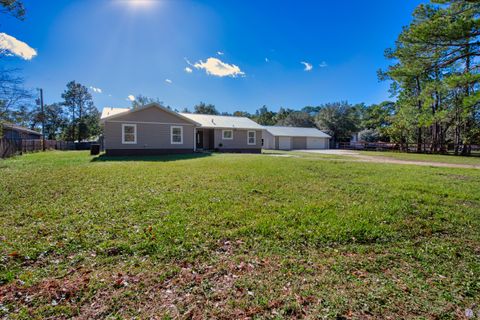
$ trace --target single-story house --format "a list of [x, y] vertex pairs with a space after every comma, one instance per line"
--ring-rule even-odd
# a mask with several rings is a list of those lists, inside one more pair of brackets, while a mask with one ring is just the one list
[[264, 130], [263, 135], [264, 143], [263, 147], [266, 149], [278, 149], [282, 150], [303, 149], [329, 149], [330, 137], [329, 135], [315, 128], [292, 127], [274, 126], [263, 126]]
[[262, 148], [262, 126], [247, 117], [221, 116], [201, 114], [179, 113], [179, 114], [200, 124], [200, 127], [196, 128], [196, 149], [205, 150], [216, 150], [230, 152], [237, 152], [260, 153]]
[[215, 150], [227, 152], [241, 152], [260, 153], [262, 146], [262, 127], [255, 122], [245, 117], [221, 116], [184, 113], [179, 113], [164, 107], [157, 103], [152, 103], [135, 109], [123, 108], [105, 108], [102, 112], [101, 121], [104, 125], [104, 147], [108, 155], [170, 154], [175, 153], [190, 153], [199, 150]]
[[19, 140], [38, 140], [42, 138], [42, 134], [34, 130], [29, 129], [15, 124], [9, 123], [1, 123], [2, 128], [2, 132], [1, 137], [8, 139]]

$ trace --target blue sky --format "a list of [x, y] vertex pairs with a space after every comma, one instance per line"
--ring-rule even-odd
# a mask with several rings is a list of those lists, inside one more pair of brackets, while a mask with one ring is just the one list
[[46, 103], [58, 102], [68, 80], [75, 80], [89, 87], [102, 89], [92, 91], [96, 105], [101, 110], [104, 106], [121, 107], [129, 106], [128, 96], [140, 94], [157, 98], [176, 109], [189, 108], [201, 101], [215, 104], [220, 111], [244, 110], [253, 112], [263, 104], [276, 111], [279, 107], [300, 108], [332, 101], [347, 100], [352, 103], [377, 103], [389, 98], [388, 83], [378, 82], [376, 71], [389, 65], [383, 55], [385, 49], [392, 46], [402, 27], [410, 22], [412, 10], [423, 1], [405, 0], [373, 1], [289, 1], [267, 0], [256, 1], [218, 0], [108, 0], [50, 1], [24, 0], [28, 12], [24, 22], [1, 15], [0, 31], [26, 43], [38, 53], [30, 61], [14, 56], [2, 60], [3, 65], [21, 68], [28, 88], [44, 87]]

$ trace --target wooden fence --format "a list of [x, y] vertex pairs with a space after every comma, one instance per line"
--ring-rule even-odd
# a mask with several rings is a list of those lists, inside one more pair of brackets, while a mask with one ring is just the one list
[[[5, 158], [30, 152], [35, 152], [43, 150], [42, 144], [42, 140], [34, 140], [12, 139], [0, 138], [0, 158]], [[45, 140], [45, 150], [76, 150], [76, 145], [72, 142], [58, 141], [54, 140]]]
[[21, 153], [22, 145], [22, 141], [20, 140], [12, 140], [3, 138], [1, 139], [0, 140], [0, 158], [6, 158]]
[[389, 143], [374, 143], [362, 142], [359, 142], [355, 143], [338, 143], [337, 148], [339, 149], [360, 150], [375, 150], [379, 151], [396, 150], [400, 150], [400, 148], [397, 144]]
[[[21, 152], [24, 153], [40, 151], [43, 149], [42, 146], [42, 140], [20, 140], [21, 142]], [[56, 141], [54, 140], [46, 140], [45, 143], [45, 148], [46, 150], [55, 149], [56, 145]]]

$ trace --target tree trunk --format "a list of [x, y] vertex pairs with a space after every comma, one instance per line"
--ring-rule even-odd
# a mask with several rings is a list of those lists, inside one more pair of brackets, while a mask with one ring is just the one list
[[81, 142], [82, 138], [81, 135], [81, 130], [82, 114], [83, 109], [82, 106], [83, 102], [80, 102], [79, 105], [79, 109], [78, 126], [78, 133], [77, 138], [78, 142]]
[[[419, 77], [417, 75], [416, 80], [416, 82], [418, 110], [419, 114], [421, 113], [422, 109], [422, 103], [420, 99], [421, 88], [420, 83]], [[421, 152], [422, 150], [422, 128], [417, 124], [417, 148], [417, 152]]]
[[75, 125], [76, 121], [75, 116], [75, 107], [73, 104], [72, 109], [72, 117], [71, 130], [71, 134], [69, 138], [73, 143], [75, 139]]
[[[454, 135], [454, 151], [455, 155], [458, 155], [460, 151], [459, 147], [460, 145], [460, 118], [459, 109], [458, 105], [455, 106]], [[458, 102], [458, 97], [456, 97], [454, 101], [456, 105]]]
[[[469, 138], [471, 132], [473, 128], [474, 122], [473, 120], [474, 114], [467, 116], [468, 117], [465, 122], [465, 129], [463, 146], [462, 151], [462, 155], [470, 155], [471, 151], [470, 139]], [[466, 54], [464, 74], [469, 74], [471, 69], [470, 49], [469, 40], [467, 38], [467, 44], [465, 47], [465, 54]], [[469, 83], [465, 83], [465, 97], [469, 97], [471, 93], [470, 87]]]
[[439, 147], [439, 152], [443, 154], [447, 153], [448, 149], [447, 144], [445, 140], [445, 136], [446, 130], [443, 129], [441, 125], [440, 130], [440, 139], [441, 143]]

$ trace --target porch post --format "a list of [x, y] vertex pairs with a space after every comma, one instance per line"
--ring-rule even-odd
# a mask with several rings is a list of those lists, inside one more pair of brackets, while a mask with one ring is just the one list
[[193, 145], [194, 149], [193, 147], [194, 152], [196, 152], [196, 133], [197, 129], [195, 125], [194, 127], [193, 134], [193, 141], [194, 147]]

